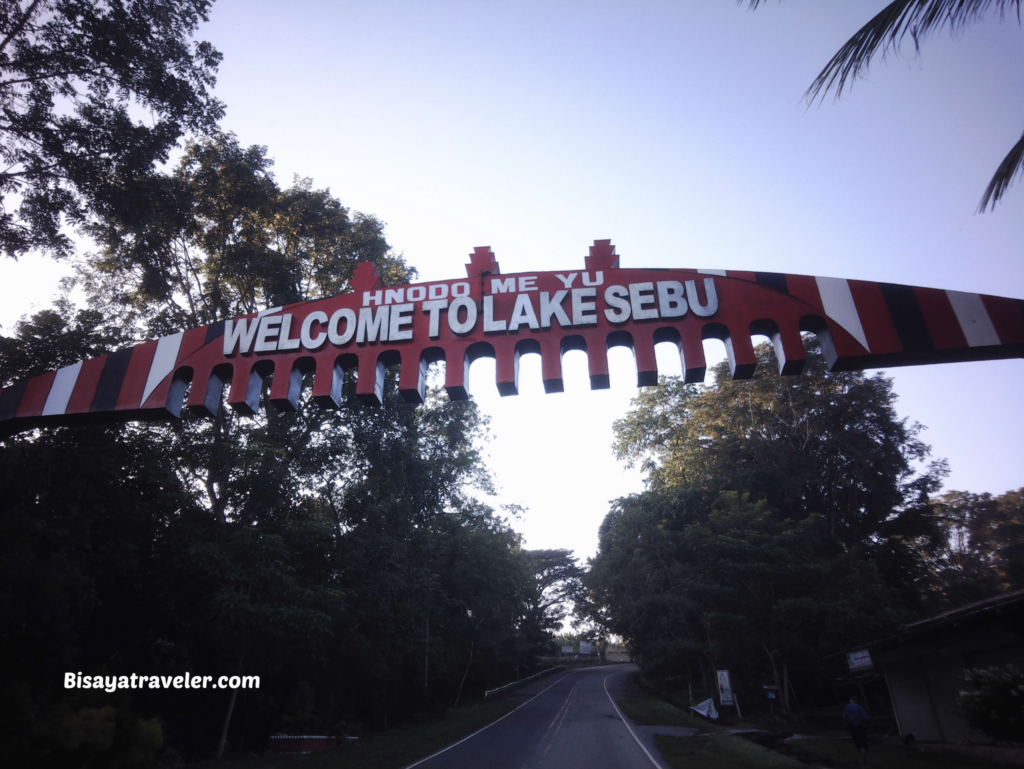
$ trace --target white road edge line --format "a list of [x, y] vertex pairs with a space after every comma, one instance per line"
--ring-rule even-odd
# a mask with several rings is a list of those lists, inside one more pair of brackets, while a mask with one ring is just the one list
[[629, 723], [623, 715], [607, 689], [607, 680], [612, 677], [619, 675], [624, 671], [617, 672], [605, 677], [603, 684], [604, 689], [608, 698], [619, 717], [627, 728], [634, 739], [657, 769], [664, 769], [643, 744], [632, 729]]
[[565, 675], [540, 692], [521, 704], [516, 708], [503, 716], [464, 738], [430, 755], [404, 767], [404, 769], [411, 769], [465, 742], [504, 719], [516, 712], [521, 708], [541, 695], [568, 677], [571, 673]]

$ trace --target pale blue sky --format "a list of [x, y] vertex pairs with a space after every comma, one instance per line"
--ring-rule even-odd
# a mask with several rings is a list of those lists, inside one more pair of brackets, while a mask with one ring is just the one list
[[[858, 278], [1024, 297], [1024, 184], [1017, 184], [993, 214], [973, 214], [993, 170], [1024, 129], [1024, 34], [1016, 22], [991, 18], [954, 40], [944, 33], [880, 62], [840, 100], [807, 109], [801, 95], [833, 52], [885, 3], [788, 0], [751, 12], [728, 0], [611, 3], [269, 2], [218, 0], [201, 34], [225, 54], [216, 93], [229, 107], [224, 125], [246, 143], [266, 144], [281, 183], [298, 173], [331, 190], [346, 205], [385, 220], [388, 239], [428, 280], [458, 276], [473, 246], [491, 245], [505, 272], [577, 268], [594, 238], [612, 238], [626, 266], [749, 269]], [[532, 547], [566, 546], [591, 555], [608, 499], [641, 488], [638, 474], [626, 472], [611, 458], [611, 421], [624, 413], [631, 395], [631, 359], [614, 353], [613, 390], [589, 393], [582, 353], [567, 358], [566, 394], [543, 396], [537, 361], [527, 359], [519, 398], [498, 399], [487, 361], [474, 365], [472, 391], [493, 418], [492, 462], [506, 501], [522, 502], [533, 512], [517, 524]], [[1024, 485], [1024, 407], [1021, 402], [1024, 362], [1017, 360], [894, 370], [901, 413], [930, 426], [926, 437], [953, 468], [947, 487], [997, 493]], [[54, 272], [36, 259], [0, 267], [3, 324], [52, 295]]]

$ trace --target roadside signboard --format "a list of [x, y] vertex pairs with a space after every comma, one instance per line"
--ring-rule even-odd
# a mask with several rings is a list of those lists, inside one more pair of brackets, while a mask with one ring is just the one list
[[720, 699], [720, 704], [724, 706], [730, 706], [734, 705], [734, 701], [731, 684], [730, 674], [728, 670], [719, 670], [717, 673], [718, 684]]
[[864, 671], [873, 669], [873, 663], [870, 653], [868, 649], [859, 650], [850, 652], [846, 654], [849, 670], [852, 672]]

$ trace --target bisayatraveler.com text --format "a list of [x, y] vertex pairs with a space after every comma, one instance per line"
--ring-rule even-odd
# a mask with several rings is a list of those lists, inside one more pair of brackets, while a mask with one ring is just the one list
[[187, 673], [173, 676], [141, 675], [136, 674], [115, 676], [111, 675], [86, 675], [82, 673], [67, 672], [64, 676], [64, 689], [95, 689], [110, 692], [125, 689], [258, 689], [260, 685], [260, 676], [201, 676]]

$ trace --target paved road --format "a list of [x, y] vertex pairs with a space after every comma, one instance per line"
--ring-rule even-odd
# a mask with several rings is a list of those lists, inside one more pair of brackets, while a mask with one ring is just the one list
[[518, 709], [468, 738], [408, 767], [419, 769], [664, 769], [665, 764], [653, 744], [653, 738], [625, 722], [612, 701], [622, 698], [621, 691], [630, 673], [636, 670], [635, 665], [616, 665], [591, 668], [548, 676], [516, 692], [516, 698], [525, 701]]

